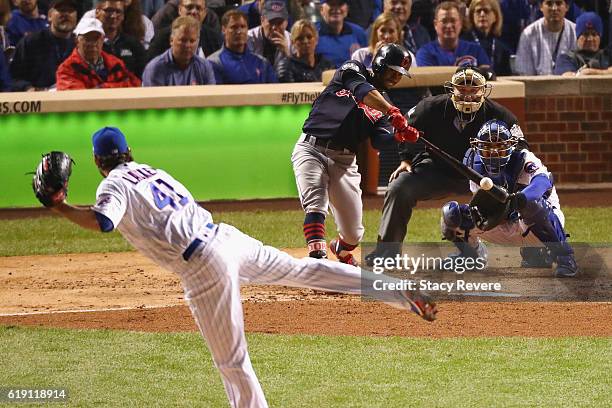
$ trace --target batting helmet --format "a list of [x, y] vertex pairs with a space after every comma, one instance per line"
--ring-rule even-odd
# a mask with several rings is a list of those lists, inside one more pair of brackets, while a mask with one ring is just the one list
[[488, 173], [495, 176], [499, 174], [504, 166], [508, 163], [509, 159], [519, 140], [510, 131], [506, 123], [500, 120], [493, 119], [486, 122], [480, 129], [476, 137], [469, 140], [470, 144], [480, 157], [483, 164]]
[[402, 47], [393, 43], [382, 45], [375, 55], [372, 61], [372, 70], [375, 75], [380, 75], [384, 72], [385, 68], [390, 68], [410, 78], [408, 71], [412, 63], [412, 59], [409, 53]]
[[486, 98], [490, 93], [491, 89], [491, 85], [487, 83], [485, 75], [475, 67], [469, 66], [464, 66], [458, 68], [451, 80], [445, 83], [445, 89], [450, 95], [454, 106], [458, 113], [461, 120], [468, 123], [472, 121]]

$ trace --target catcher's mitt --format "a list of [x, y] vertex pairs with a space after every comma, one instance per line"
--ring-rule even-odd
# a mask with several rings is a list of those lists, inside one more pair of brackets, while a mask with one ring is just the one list
[[478, 228], [483, 231], [487, 231], [492, 229], [505, 221], [512, 210], [510, 200], [507, 200], [504, 204], [498, 201], [485, 191], [481, 189], [479, 189], [470, 202], [469, 206], [473, 221]]
[[57, 151], [53, 151], [43, 155], [41, 160], [33, 176], [32, 185], [33, 190], [38, 200], [46, 207], [52, 207], [63, 201], [67, 196], [68, 181], [71, 174], [73, 161], [68, 154]]

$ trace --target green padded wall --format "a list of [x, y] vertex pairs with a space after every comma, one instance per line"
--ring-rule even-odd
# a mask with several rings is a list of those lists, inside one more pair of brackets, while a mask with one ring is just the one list
[[278, 106], [203, 108], [19, 115], [0, 116], [0, 137], [2, 149], [0, 164], [0, 173], [8, 178], [0, 192], [0, 208], [15, 207], [32, 207], [40, 205], [31, 191], [31, 177], [23, 174], [35, 169], [42, 153], [57, 149], [69, 153], [76, 162], [70, 182], [69, 201], [74, 204], [90, 204], [94, 202], [96, 188], [101, 179], [92, 159], [91, 135], [99, 128], [105, 126], [117, 126], [125, 133], [136, 160], [166, 170], [187, 186], [197, 200], [240, 199], [295, 197], [297, 193], [291, 165], [290, 156], [310, 107], [309, 105], [284, 105]]

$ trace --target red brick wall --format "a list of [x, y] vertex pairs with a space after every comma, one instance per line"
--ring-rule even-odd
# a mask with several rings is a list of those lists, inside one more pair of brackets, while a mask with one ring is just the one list
[[523, 130], [533, 152], [541, 158], [550, 171], [554, 173], [555, 183], [566, 183], [587, 182], [591, 183], [612, 182], [612, 95], [583, 96], [528, 96], [525, 100], [525, 120]]

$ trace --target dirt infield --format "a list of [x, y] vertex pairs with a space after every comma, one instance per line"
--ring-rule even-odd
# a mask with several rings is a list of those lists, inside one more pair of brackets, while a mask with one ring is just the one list
[[[180, 282], [176, 276], [156, 266], [137, 253], [110, 253], [106, 254], [78, 254], [26, 257], [0, 257], [0, 324], [46, 326], [73, 328], [102, 328], [147, 331], [193, 331], [196, 327], [184, 303]], [[609, 318], [612, 314], [612, 303], [539, 303], [445, 302], [440, 305], [439, 320], [433, 324], [425, 323], [416, 317], [382, 304], [363, 301], [357, 297], [271, 286], [248, 286], [241, 288], [247, 329], [251, 332], [359, 335], [385, 335], [444, 337], [479, 336], [612, 336], [612, 327]], [[213, 211], [299, 209], [297, 200], [264, 200], [266, 201], [209, 203], [205, 206]], [[561, 202], [566, 206], [609, 206], [612, 201], [612, 190], [560, 191]], [[46, 209], [0, 211], [0, 218], [7, 219], [50, 215]], [[379, 196], [364, 199], [365, 208], [381, 208], [382, 200]], [[442, 200], [422, 203], [422, 207], [440, 207]], [[305, 256], [304, 250], [289, 250], [294, 256]], [[551, 272], [540, 270], [540, 275], [545, 276]], [[525, 285], [532, 283], [526, 278]]]
[[[146, 331], [195, 331], [196, 327], [183, 301], [180, 282], [173, 274], [159, 268], [137, 253], [111, 253], [0, 258], [0, 324], [44, 326], [72, 328], [101, 328]], [[612, 312], [612, 303], [533, 303], [447, 302], [440, 304], [440, 319], [433, 324], [426, 323], [414, 316], [379, 303], [364, 301], [358, 297], [276, 287], [250, 285], [242, 289], [247, 332], [306, 334], [450, 337], [475, 336], [612, 336], [612, 326], [608, 323]], [[295, 256], [304, 256], [303, 250], [289, 251]]]

